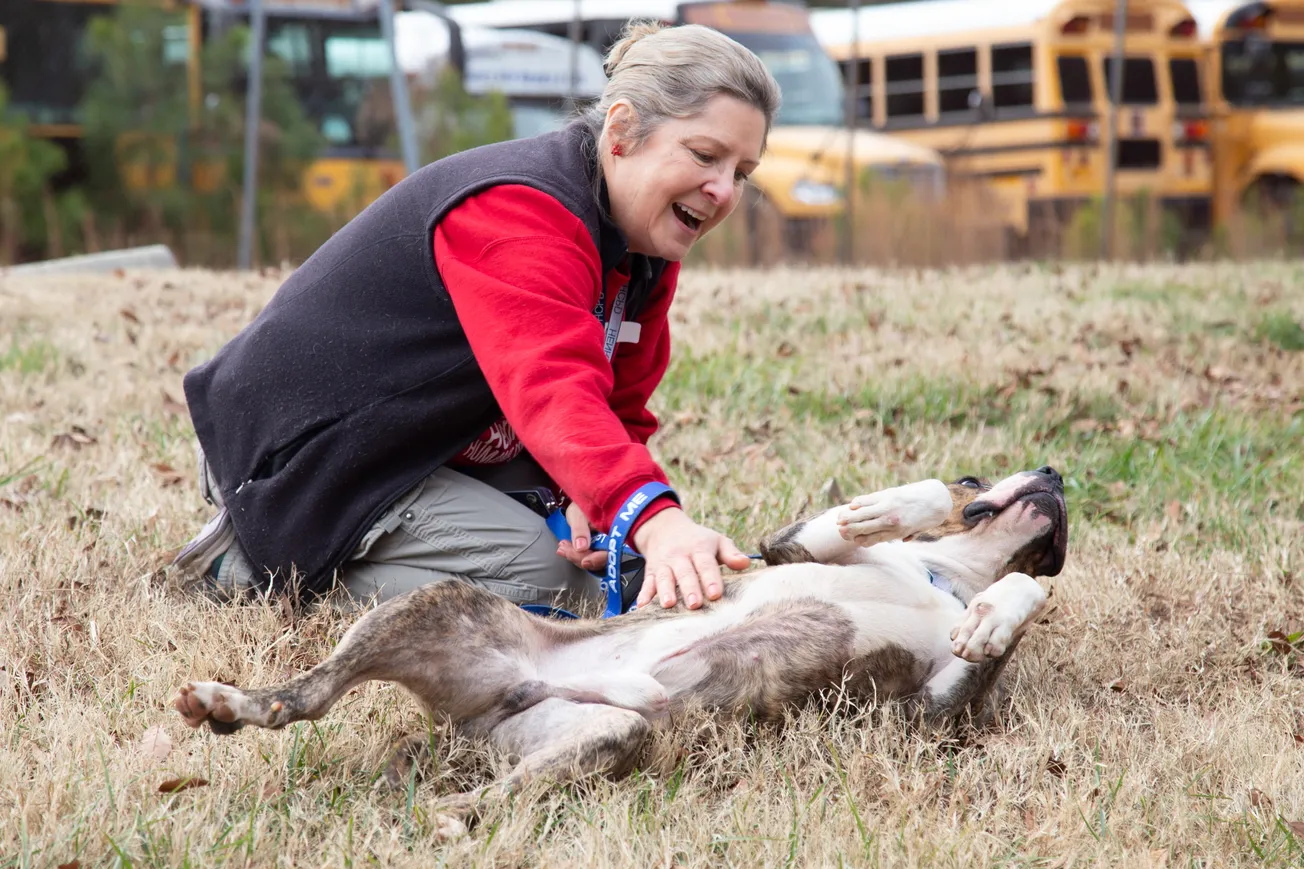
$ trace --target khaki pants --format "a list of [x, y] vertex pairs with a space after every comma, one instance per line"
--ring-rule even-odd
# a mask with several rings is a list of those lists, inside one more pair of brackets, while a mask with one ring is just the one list
[[[466, 580], [519, 604], [547, 604], [581, 609], [604, 601], [599, 578], [556, 555], [558, 541], [539, 515], [504, 493], [547, 483], [545, 474], [530, 459], [520, 459], [498, 466], [474, 470], [475, 476], [441, 467], [398, 500], [365, 535], [352, 556], [337, 569], [337, 582], [354, 600], [382, 602], [426, 584], [456, 578]], [[224, 554], [216, 580], [219, 590], [234, 592], [260, 588], [262, 580], [235, 543]], [[200, 454], [201, 491], [221, 508], [221, 497]]]

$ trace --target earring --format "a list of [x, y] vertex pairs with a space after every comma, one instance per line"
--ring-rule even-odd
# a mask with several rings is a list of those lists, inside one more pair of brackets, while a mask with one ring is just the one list
[[611, 154], [614, 156], [623, 156], [623, 147], [618, 143], [614, 143], [611, 148]]

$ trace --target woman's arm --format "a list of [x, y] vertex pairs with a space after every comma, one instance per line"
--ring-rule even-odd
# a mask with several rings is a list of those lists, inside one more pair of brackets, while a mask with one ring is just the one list
[[[503, 185], [470, 198], [448, 214], [434, 232], [434, 258], [471, 347], [493, 393], [524, 446], [599, 528], [606, 529], [628, 496], [646, 482], [666, 482], [665, 474], [611, 406], [616, 380], [602, 350], [603, 328], [593, 313], [602, 276], [599, 256], [583, 223], [549, 195], [522, 185]], [[640, 380], [623, 394], [632, 396], [655, 385]], [[627, 407], [638, 399], [628, 397], [621, 400]]]

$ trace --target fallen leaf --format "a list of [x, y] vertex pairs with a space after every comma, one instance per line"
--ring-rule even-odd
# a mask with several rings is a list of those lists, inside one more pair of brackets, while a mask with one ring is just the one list
[[175, 778], [166, 780], [159, 785], [158, 792], [168, 794], [176, 793], [185, 790], [200, 787], [207, 786], [209, 782], [205, 779], [197, 777], [187, 777], [185, 778]]
[[1304, 822], [1298, 821], [1290, 821], [1286, 824], [1294, 836], [1298, 838], [1304, 838]]
[[137, 324], [141, 323], [139, 316], [129, 307], [125, 307], [120, 310], [120, 315], [131, 322]]
[[80, 861], [75, 859], [74, 860], [58, 865], [57, 869], [80, 869]]
[[1117, 693], [1121, 693], [1125, 691], [1127, 687], [1127, 683], [1123, 678], [1118, 678], [1106, 684], [1105, 687]]
[[164, 411], [173, 416], [186, 417], [189, 413], [187, 405], [175, 399], [168, 393], [164, 390], [162, 402]]
[[142, 736], [139, 743], [139, 747], [142, 753], [147, 757], [160, 762], [166, 759], [172, 748], [172, 742], [162, 725], [156, 725], [147, 729]]
[[1050, 774], [1058, 778], [1062, 778], [1067, 770], [1066, 766], [1058, 754], [1051, 754], [1047, 759], [1045, 766], [1046, 771]]
[[184, 481], [185, 476], [170, 465], [164, 462], [159, 462], [152, 465], [153, 470], [159, 475], [161, 482], [164, 487], [169, 486], [178, 485]]
[[1251, 806], [1258, 808], [1271, 808], [1273, 804], [1272, 800], [1267, 794], [1256, 788], [1252, 788], [1249, 792], [1249, 798]]
[[1273, 651], [1283, 655], [1288, 654], [1294, 650], [1294, 646], [1286, 633], [1280, 630], [1272, 630], [1267, 633], [1266, 637]]
[[78, 451], [82, 446], [96, 444], [97, 439], [80, 426], [73, 425], [69, 432], [58, 434], [52, 440], [52, 446], [70, 448]]

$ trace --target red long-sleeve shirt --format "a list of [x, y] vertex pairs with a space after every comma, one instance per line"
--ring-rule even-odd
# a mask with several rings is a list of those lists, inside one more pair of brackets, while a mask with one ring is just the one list
[[[583, 223], [554, 198], [526, 185], [500, 185], [468, 199], [447, 214], [433, 232], [434, 258], [468, 341], [510, 428], [498, 425], [492, 439], [504, 459], [512, 457], [512, 433], [598, 529], [607, 530], [620, 507], [640, 485], [667, 480], [645, 445], [658, 426], [646, 404], [668, 366], [670, 343], [667, 315], [679, 275], [679, 263], [670, 263], [637, 319], [641, 328], [637, 342], [621, 341], [609, 363], [603, 351], [604, 327], [593, 314], [606, 284], [608, 304], [628, 276], [617, 270], [602, 275], [600, 255]], [[638, 525], [674, 502], [662, 497], [643, 510]]]

